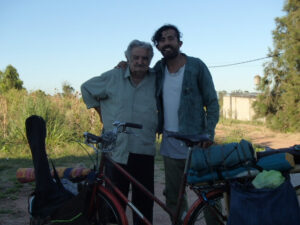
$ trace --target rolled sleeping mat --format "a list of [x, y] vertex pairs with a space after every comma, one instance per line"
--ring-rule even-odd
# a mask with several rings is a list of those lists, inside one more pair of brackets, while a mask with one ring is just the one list
[[[59, 178], [64, 178], [72, 181], [73, 180], [77, 180], [84, 179], [91, 171], [91, 169], [83, 167], [77, 167], [73, 168], [67, 167], [58, 167], [56, 168]], [[19, 168], [16, 173], [16, 176], [17, 180], [21, 183], [26, 183], [35, 181], [35, 173], [34, 168]], [[54, 177], [54, 173], [52, 169], [51, 172], [52, 177]]]

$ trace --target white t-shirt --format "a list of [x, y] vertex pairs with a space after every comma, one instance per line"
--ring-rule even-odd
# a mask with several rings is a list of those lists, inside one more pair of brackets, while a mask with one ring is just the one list
[[184, 64], [176, 73], [170, 73], [166, 65], [165, 70], [165, 77], [163, 85], [163, 89], [164, 121], [164, 129], [168, 131], [177, 132], [179, 131], [178, 118], [178, 112], [180, 100], [182, 85], [183, 78], [184, 74], [185, 66]]

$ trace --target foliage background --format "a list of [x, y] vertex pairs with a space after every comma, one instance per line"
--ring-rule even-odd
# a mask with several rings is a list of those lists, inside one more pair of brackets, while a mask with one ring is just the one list
[[94, 110], [87, 110], [85, 105], [80, 97], [78, 93], [70, 94], [57, 94], [53, 96], [47, 95], [41, 90], [30, 93], [23, 89], [12, 89], [0, 94], [0, 150], [6, 152], [11, 151], [10, 155], [14, 155], [14, 150], [30, 152], [27, 143], [25, 128], [25, 120], [31, 115], [38, 115], [44, 118], [47, 126], [47, 137], [46, 142], [48, 151], [54, 151], [59, 148], [61, 148], [68, 143], [75, 142], [82, 139], [81, 136], [84, 131], [88, 131], [96, 134], [100, 134], [101, 126], [98, 116]]
[[286, 15], [280, 18], [275, 18], [276, 28], [273, 32], [273, 37], [274, 49], [269, 51], [269, 55], [273, 56], [271, 61], [265, 64], [264, 75], [258, 87], [260, 94], [254, 105], [257, 116], [266, 117], [268, 126], [276, 130], [293, 132], [300, 131], [300, 58], [300, 0], [286, 0], [283, 10], [286, 12]]

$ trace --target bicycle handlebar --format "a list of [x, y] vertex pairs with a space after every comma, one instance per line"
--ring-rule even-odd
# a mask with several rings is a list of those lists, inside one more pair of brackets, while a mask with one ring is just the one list
[[129, 127], [138, 129], [142, 129], [144, 127], [140, 124], [130, 123], [126, 123], [125, 122], [124, 127]]
[[[100, 136], [95, 135], [85, 131], [83, 136], [85, 137], [87, 143], [95, 144], [102, 143], [107, 145], [113, 143], [116, 139], [118, 133], [124, 133], [128, 132], [126, 130], [127, 127], [138, 129], [142, 129], [143, 126], [140, 124], [133, 123], [127, 122], [123, 122], [115, 121], [113, 124], [114, 128], [113, 130], [105, 132]], [[121, 128], [121, 130], [118, 129]]]
[[93, 134], [92, 134], [88, 132], [84, 132], [83, 136], [85, 137], [87, 142], [90, 143], [98, 143], [102, 142], [102, 138]]
[[135, 128], [138, 129], [142, 129], [143, 126], [140, 124], [132, 123], [128, 122], [124, 122], [116, 121], [112, 123], [114, 124], [113, 125], [117, 130], [119, 127], [123, 127], [122, 131], [123, 129], [123, 132], [126, 128], [127, 127]]

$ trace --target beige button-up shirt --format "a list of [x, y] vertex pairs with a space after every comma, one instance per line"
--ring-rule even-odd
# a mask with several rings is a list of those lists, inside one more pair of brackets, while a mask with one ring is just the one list
[[113, 128], [112, 123], [116, 121], [137, 123], [143, 125], [143, 129], [137, 129], [129, 128], [135, 134], [126, 134], [122, 133], [118, 135], [118, 137], [115, 150], [112, 153], [113, 160], [119, 163], [126, 164], [128, 159], [129, 152], [138, 154], [155, 155], [155, 136], [157, 125], [157, 110], [155, 96], [155, 73], [151, 70], [137, 86], [133, 85], [130, 80], [130, 72], [128, 68], [126, 70], [116, 69], [111, 70], [89, 80], [82, 84], [81, 88], [82, 96], [87, 108], [101, 107], [102, 118], [103, 122], [103, 127], [105, 131], [111, 130]]

